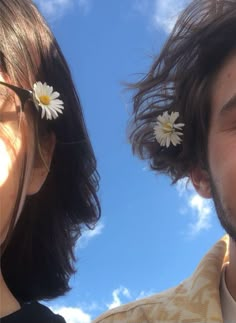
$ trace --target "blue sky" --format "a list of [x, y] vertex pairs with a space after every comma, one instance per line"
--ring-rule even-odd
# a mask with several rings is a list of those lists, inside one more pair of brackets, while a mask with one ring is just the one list
[[152, 57], [157, 54], [175, 21], [177, 13], [187, 1], [175, 0], [35, 0], [54, 32], [71, 68], [72, 74], [81, 99], [86, 121], [98, 162], [98, 166], [101, 177], [101, 188], [99, 193], [102, 207], [102, 217], [94, 231], [85, 231], [76, 248], [78, 273], [71, 279], [72, 291], [65, 296], [47, 303], [54, 311], [62, 314], [69, 323], [89, 323], [93, 318], [108, 309], [160, 291], [175, 285], [190, 275], [203, 255], [224, 233], [217, 220], [211, 201], [201, 199], [190, 186], [187, 190], [184, 181], [172, 187], [169, 179], [151, 172], [146, 162], [139, 161], [132, 153], [126, 137], [126, 127], [131, 107], [131, 93], [125, 91], [122, 82], [129, 81], [137, 81], [148, 69], [152, 61]]

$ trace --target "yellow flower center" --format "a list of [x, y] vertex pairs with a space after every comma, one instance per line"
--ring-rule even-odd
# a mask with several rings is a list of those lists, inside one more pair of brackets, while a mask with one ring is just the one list
[[39, 98], [40, 102], [44, 104], [45, 105], [49, 105], [50, 103], [50, 97], [47, 95], [43, 95], [39, 96]]
[[172, 124], [170, 122], [166, 122], [163, 126], [163, 130], [165, 134], [168, 134], [172, 133], [174, 129]]

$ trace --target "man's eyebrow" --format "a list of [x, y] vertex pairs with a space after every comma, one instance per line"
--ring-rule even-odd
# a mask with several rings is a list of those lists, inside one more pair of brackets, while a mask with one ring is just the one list
[[222, 107], [220, 111], [220, 115], [225, 114], [225, 113], [230, 111], [234, 109], [236, 109], [236, 92]]

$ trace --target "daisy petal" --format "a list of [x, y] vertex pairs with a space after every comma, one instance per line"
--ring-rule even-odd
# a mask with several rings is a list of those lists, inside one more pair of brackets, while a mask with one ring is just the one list
[[45, 81], [44, 83], [40, 82], [36, 82], [33, 86], [33, 98], [37, 109], [41, 108], [41, 117], [46, 119], [49, 120], [55, 119], [60, 115], [58, 114], [62, 114], [64, 109], [64, 105], [63, 101], [59, 99], [60, 94], [56, 91], [53, 91], [53, 87], [48, 85]]
[[51, 95], [51, 99], [53, 100], [59, 97], [60, 96], [59, 92], [53, 92]]
[[153, 129], [154, 131], [154, 135], [157, 141], [160, 145], [160, 146], [164, 146], [168, 148], [171, 144], [175, 146], [181, 143], [182, 139], [181, 140], [180, 136], [183, 136], [182, 128], [184, 127], [184, 123], [179, 123], [177, 124], [175, 123], [179, 116], [179, 112], [171, 112], [170, 114], [166, 111], [161, 115], [159, 115]]
[[43, 119], [45, 115], [45, 110], [46, 109], [42, 108], [41, 118]]

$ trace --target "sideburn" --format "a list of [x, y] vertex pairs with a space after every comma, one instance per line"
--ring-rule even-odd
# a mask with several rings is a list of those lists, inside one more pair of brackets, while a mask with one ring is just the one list
[[217, 215], [221, 225], [234, 242], [236, 242], [236, 225], [234, 226], [231, 220], [231, 219], [230, 209], [228, 210], [224, 207], [221, 200], [215, 184], [212, 177], [211, 173], [209, 172], [210, 183], [212, 196], [214, 203]]

